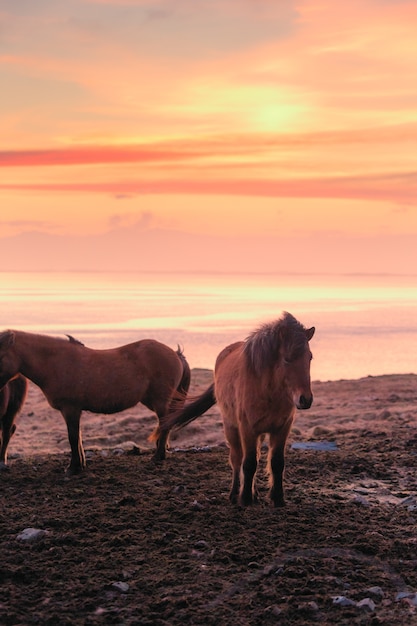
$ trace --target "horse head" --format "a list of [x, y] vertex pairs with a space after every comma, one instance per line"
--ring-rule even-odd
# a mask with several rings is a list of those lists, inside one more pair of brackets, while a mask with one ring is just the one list
[[311, 390], [310, 367], [312, 356], [309, 346], [309, 342], [313, 336], [315, 331], [314, 327], [308, 329], [302, 328], [302, 333], [297, 333], [296, 341], [283, 342], [283, 357], [282, 362], [284, 369], [286, 382], [292, 396], [295, 406], [299, 409], [305, 410], [311, 407], [313, 400], [313, 395]]

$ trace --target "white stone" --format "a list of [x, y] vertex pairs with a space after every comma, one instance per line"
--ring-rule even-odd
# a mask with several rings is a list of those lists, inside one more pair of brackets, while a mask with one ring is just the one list
[[125, 582], [121, 581], [117, 581], [112, 584], [112, 587], [123, 593], [127, 593], [127, 592], [129, 589], [129, 584]]
[[372, 612], [375, 610], [375, 605], [374, 601], [370, 598], [365, 598], [357, 603], [357, 608], [368, 610]]
[[40, 539], [46, 535], [47, 531], [41, 529], [31, 528], [27, 528], [17, 535], [17, 540], [27, 542], [34, 542]]
[[334, 604], [345, 607], [346, 606], [356, 606], [356, 602], [344, 596], [336, 596], [332, 598], [333, 600], [333, 604]]

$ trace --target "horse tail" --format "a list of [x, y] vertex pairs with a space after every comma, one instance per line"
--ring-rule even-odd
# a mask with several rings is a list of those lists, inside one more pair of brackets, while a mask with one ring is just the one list
[[162, 434], [169, 433], [173, 428], [178, 429], [182, 428], [200, 416], [216, 403], [216, 400], [214, 392], [214, 382], [205, 392], [183, 407], [183, 408], [170, 413], [164, 418], [163, 422], [158, 425], [154, 432], [150, 437], [149, 441], [157, 441]]
[[170, 430], [173, 428], [178, 429], [182, 428], [202, 415], [217, 402], [216, 401], [214, 390], [214, 382], [208, 389], [199, 396], [198, 396], [190, 403], [185, 405], [184, 408], [169, 415], [161, 427], [162, 430]]
[[181, 380], [177, 388], [177, 392], [181, 395], [185, 397], [189, 389], [190, 384], [191, 380], [191, 372], [190, 367], [182, 349], [178, 346], [176, 353], [181, 361], [183, 369], [183, 372]]

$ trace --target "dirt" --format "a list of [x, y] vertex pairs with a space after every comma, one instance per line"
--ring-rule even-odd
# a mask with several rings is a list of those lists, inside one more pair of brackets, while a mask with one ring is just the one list
[[[215, 412], [190, 426], [190, 439], [183, 448], [187, 429], [173, 443], [165, 463], [154, 466], [148, 447], [130, 445], [106, 449], [91, 446], [86, 473], [67, 479], [68, 453], [25, 454], [12, 458], [9, 471], [0, 474], [0, 488], [3, 504], [0, 519], [0, 624], [9, 625], [106, 625], [252, 625], [417, 624], [417, 377], [412, 375], [315, 384], [315, 409], [299, 414], [289, 442], [285, 480], [287, 507], [275, 510], [269, 506], [263, 454], [259, 474], [260, 502], [243, 510], [227, 501], [230, 478], [227, 449], [219, 431], [219, 443], [207, 445], [203, 433], [219, 429], [219, 415]], [[19, 536], [27, 527], [43, 531], [39, 537], [27, 542]], [[201, 425], [199, 447], [195, 447]]]

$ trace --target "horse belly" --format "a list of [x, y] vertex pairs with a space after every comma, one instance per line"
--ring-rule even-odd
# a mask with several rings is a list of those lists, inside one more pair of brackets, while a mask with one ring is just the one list
[[114, 388], [109, 388], [101, 394], [86, 394], [84, 401], [84, 410], [96, 413], [111, 414], [116, 413], [131, 408], [140, 402], [145, 392], [145, 387], [136, 380], [136, 386], [129, 388], [124, 387]]

